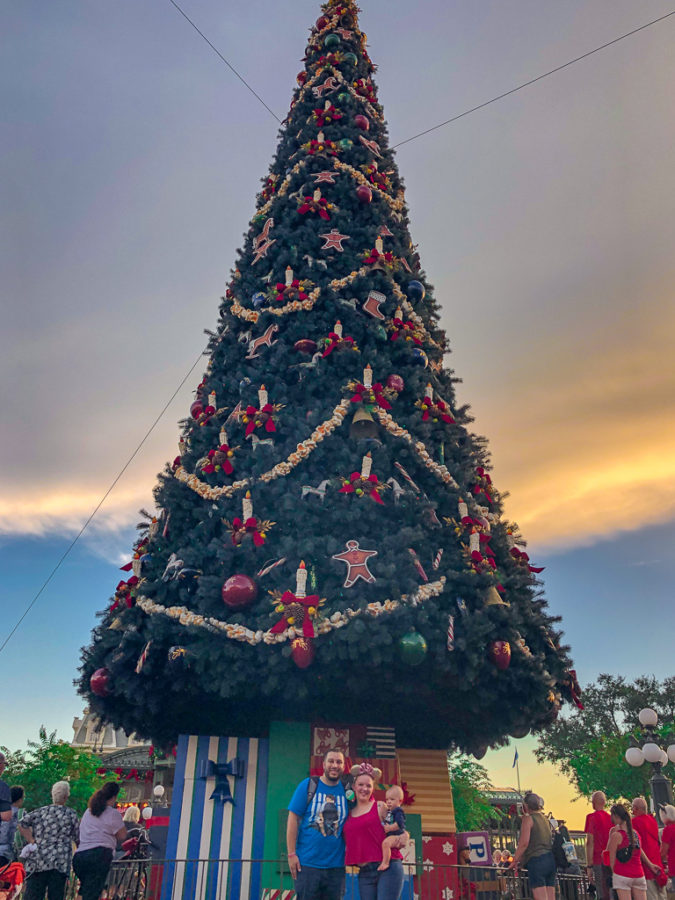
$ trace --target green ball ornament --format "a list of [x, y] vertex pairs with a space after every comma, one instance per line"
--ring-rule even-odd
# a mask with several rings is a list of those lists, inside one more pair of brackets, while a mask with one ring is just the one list
[[356, 66], [358, 61], [357, 56], [353, 53], [349, 52], [343, 55], [343, 60], [347, 65]]
[[335, 50], [339, 47], [341, 42], [338, 34], [330, 33], [324, 40], [324, 47], [330, 51]]
[[387, 338], [387, 333], [385, 329], [381, 324], [376, 327], [375, 334], [377, 339], [383, 341], [387, 341], [388, 337]]
[[340, 147], [344, 150], [348, 150], [353, 144], [352, 140], [348, 138], [343, 138], [338, 142]]
[[427, 652], [427, 644], [423, 636], [415, 631], [411, 631], [400, 638], [398, 644], [399, 654], [404, 664], [414, 667], [420, 665], [425, 659]]
[[338, 102], [343, 105], [349, 102], [352, 96], [347, 92], [342, 92], [337, 95]]

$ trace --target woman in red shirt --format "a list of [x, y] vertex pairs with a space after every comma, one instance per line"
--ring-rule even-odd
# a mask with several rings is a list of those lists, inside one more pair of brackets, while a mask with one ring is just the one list
[[[613, 874], [612, 885], [620, 900], [646, 900], [647, 892], [647, 885], [644, 873], [643, 864], [657, 874], [661, 869], [649, 860], [640, 846], [639, 836], [633, 829], [630, 816], [626, 809], [618, 803], [611, 807], [611, 816], [614, 826], [610, 832], [607, 849]], [[624, 851], [628, 849], [631, 851], [626, 860], [619, 858], [627, 855]]]
[[669, 877], [671, 878], [674, 888], [675, 886], [675, 806], [668, 804], [662, 809], [661, 816], [665, 826], [661, 838], [661, 855]]
[[376, 772], [368, 762], [360, 765], [360, 772], [354, 783], [356, 802], [343, 826], [343, 835], [346, 846], [345, 865], [359, 867], [358, 883], [361, 900], [398, 900], [402, 890], [404, 875], [401, 851], [392, 847], [390, 866], [386, 869], [379, 872], [378, 867], [383, 860], [382, 843], [386, 836], [382, 823], [382, 818], [386, 811], [385, 804], [373, 800], [374, 778]]

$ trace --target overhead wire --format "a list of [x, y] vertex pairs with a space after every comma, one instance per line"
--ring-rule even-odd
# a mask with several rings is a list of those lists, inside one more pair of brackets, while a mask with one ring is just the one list
[[200, 29], [196, 24], [186, 13], [175, 0], [168, 0], [208, 45], [213, 51], [228, 67], [232, 72], [256, 98], [262, 105], [274, 118], [277, 122], [281, 124], [281, 120], [249, 83], [243, 77]]
[[393, 145], [391, 149], [393, 150], [454, 122], [490, 105], [569, 67], [633, 35], [667, 19], [675, 14], [675, 10], [668, 13], [638, 27], [587, 52], [575, 58], [493, 97], [442, 122], [437, 124]]
[[202, 350], [199, 355], [177, 387], [120, 471], [118, 473], [89, 516], [63, 553], [37, 592], [0, 646], [1, 653], [20, 626], [41, 595], [72, 551], [95, 516], [141, 449], [165, 413], [204, 355]]

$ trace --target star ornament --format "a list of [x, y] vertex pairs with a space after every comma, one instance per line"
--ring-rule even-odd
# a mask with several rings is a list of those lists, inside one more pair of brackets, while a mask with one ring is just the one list
[[313, 175], [314, 183], [318, 184], [322, 183], [335, 184], [335, 180], [334, 173], [330, 170], [324, 170]]
[[368, 560], [379, 553], [373, 550], [361, 550], [359, 546], [359, 542], [355, 540], [348, 540], [346, 543], [346, 551], [340, 554], [333, 555], [331, 558], [345, 563], [348, 567], [346, 579], [344, 583], [344, 588], [349, 588], [355, 584], [357, 580], [361, 579], [368, 583], [374, 583], [376, 580], [368, 568]]
[[337, 229], [333, 228], [330, 232], [318, 235], [325, 240], [324, 245], [319, 249], [324, 250], [330, 250], [334, 249], [341, 253], [345, 250], [342, 245], [342, 241], [349, 239], [348, 235], [341, 234]]

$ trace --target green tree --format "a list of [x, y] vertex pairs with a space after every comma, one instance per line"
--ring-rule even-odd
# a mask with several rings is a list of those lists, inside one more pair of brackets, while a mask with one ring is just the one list
[[464, 754], [452, 753], [448, 755], [448, 768], [452, 789], [456, 826], [458, 832], [482, 830], [493, 820], [498, 817], [499, 813], [484, 796], [484, 792], [492, 788], [486, 768]]
[[99, 717], [166, 746], [179, 732], [261, 735], [273, 718], [392, 723], [402, 744], [485, 751], [486, 746], [549, 724], [569, 691], [569, 658], [554, 616], [550, 616], [516, 527], [503, 520], [501, 495], [490, 479], [487, 442], [471, 432], [472, 417], [455, 395], [455, 376], [446, 363], [447, 339], [439, 325], [440, 311], [410, 235], [405, 196], [353, 0], [327, 0], [310, 36], [289, 113], [282, 126], [276, 156], [264, 183], [207, 349], [208, 362], [180, 438], [181, 453], [158, 478], [156, 516], [141, 528], [129, 575], [119, 584], [83, 656], [79, 689]]
[[[586, 686], [583, 693], [584, 708], [561, 717], [539, 738], [535, 755], [540, 762], [546, 761], [555, 763], [582, 796], [589, 797], [595, 790], [603, 790], [610, 800], [629, 799], [635, 796], [648, 794], [651, 768], [647, 763], [637, 769], [627, 765], [624, 755], [631, 742], [631, 735], [637, 736], [640, 730], [638, 714], [643, 707], [652, 707], [659, 715], [659, 733], [664, 740], [675, 727], [675, 677], [660, 682], [652, 676], [642, 676], [631, 683], [621, 676], [601, 674], [596, 682]], [[674, 766], [668, 763], [664, 773], [672, 778]]]
[[114, 776], [102, 776], [97, 773], [102, 761], [89, 751], [71, 747], [68, 743], [57, 739], [55, 730], [48, 734], [45, 728], [40, 726], [38, 741], [27, 741], [27, 751], [10, 751], [2, 747], [7, 756], [7, 766], [4, 777], [11, 784], [21, 784], [26, 791], [25, 808], [32, 809], [51, 803], [51, 787], [55, 782], [63, 780], [70, 782], [71, 791], [68, 804], [81, 815], [85, 810], [90, 796], [106, 781], [114, 780]]

